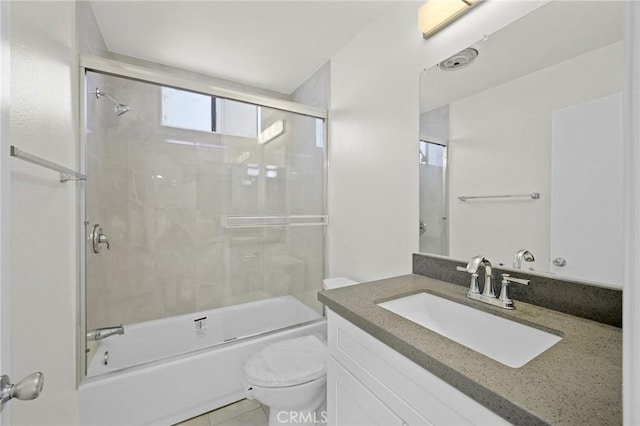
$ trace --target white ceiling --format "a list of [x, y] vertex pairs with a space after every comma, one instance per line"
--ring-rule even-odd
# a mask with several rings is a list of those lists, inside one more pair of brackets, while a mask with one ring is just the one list
[[211, 1], [92, 1], [91, 5], [108, 49], [113, 52], [202, 73], [262, 88], [289, 94], [297, 88], [362, 29], [384, 13], [388, 13], [401, 2], [385, 1]]
[[421, 74], [420, 112], [427, 112], [514, 79], [621, 40], [623, 36], [623, 24], [624, 2], [618, 1], [553, 1], [490, 36], [487, 41], [481, 41], [472, 46], [480, 52], [476, 61], [467, 67], [454, 71], [441, 71], [435, 66]]

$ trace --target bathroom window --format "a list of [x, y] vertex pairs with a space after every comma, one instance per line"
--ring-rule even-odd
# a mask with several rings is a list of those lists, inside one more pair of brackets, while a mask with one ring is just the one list
[[419, 160], [420, 164], [429, 165], [439, 167], [443, 167], [444, 163], [444, 155], [445, 147], [441, 145], [429, 142], [424, 141], [420, 141], [419, 148]]
[[258, 107], [251, 104], [167, 87], [162, 87], [162, 125], [165, 126], [200, 131], [212, 132], [236, 136], [255, 138], [258, 133]]
[[165, 126], [194, 130], [216, 132], [216, 98], [211, 96], [167, 87], [162, 87], [162, 125]]

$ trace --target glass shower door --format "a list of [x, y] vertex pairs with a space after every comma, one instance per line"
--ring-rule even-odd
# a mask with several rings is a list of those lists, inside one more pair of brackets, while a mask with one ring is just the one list
[[222, 137], [226, 148], [225, 167], [230, 170], [231, 188], [222, 217], [231, 262], [228, 291], [229, 304], [285, 295], [292, 295], [320, 312], [321, 307], [315, 298], [324, 274], [325, 202], [325, 165], [324, 122], [319, 119], [276, 109], [259, 107], [257, 144], [255, 140], [246, 145], [228, 136]]
[[[97, 253], [86, 249], [86, 326], [88, 330], [115, 325], [137, 323], [290, 295], [320, 314], [322, 306], [315, 300], [324, 276], [325, 213], [325, 173], [326, 153], [324, 120], [316, 117], [110, 75], [86, 71], [86, 173], [85, 220], [88, 235], [94, 225], [99, 224], [110, 243]], [[118, 115], [112, 102], [126, 104], [128, 110]], [[94, 95], [99, 90], [112, 98]]]

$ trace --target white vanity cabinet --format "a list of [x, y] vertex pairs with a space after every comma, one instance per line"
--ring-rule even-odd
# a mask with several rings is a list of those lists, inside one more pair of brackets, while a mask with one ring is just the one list
[[467, 396], [329, 309], [327, 309], [329, 354], [327, 382], [328, 425], [335, 426], [380, 425], [508, 425], [509, 423]]
[[328, 364], [328, 393], [331, 397], [333, 404], [329, 404], [329, 413], [328, 424], [332, 425], [336, 424], [354, 426], [401, 426], [406, 423], [359, 381], [339, 364], [333, 357], [329, 357]]

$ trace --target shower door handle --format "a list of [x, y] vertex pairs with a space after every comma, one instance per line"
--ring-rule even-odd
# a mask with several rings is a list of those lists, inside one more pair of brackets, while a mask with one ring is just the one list
[[92, 229], [90, 237], [92, 245], [93, 253], [100, 253], [103, 244], [107, 244], [106, 245], [107, 250], [110, 250], [110, 245], [107, 236], [103, 232], [100, 224], [95, 224]]

